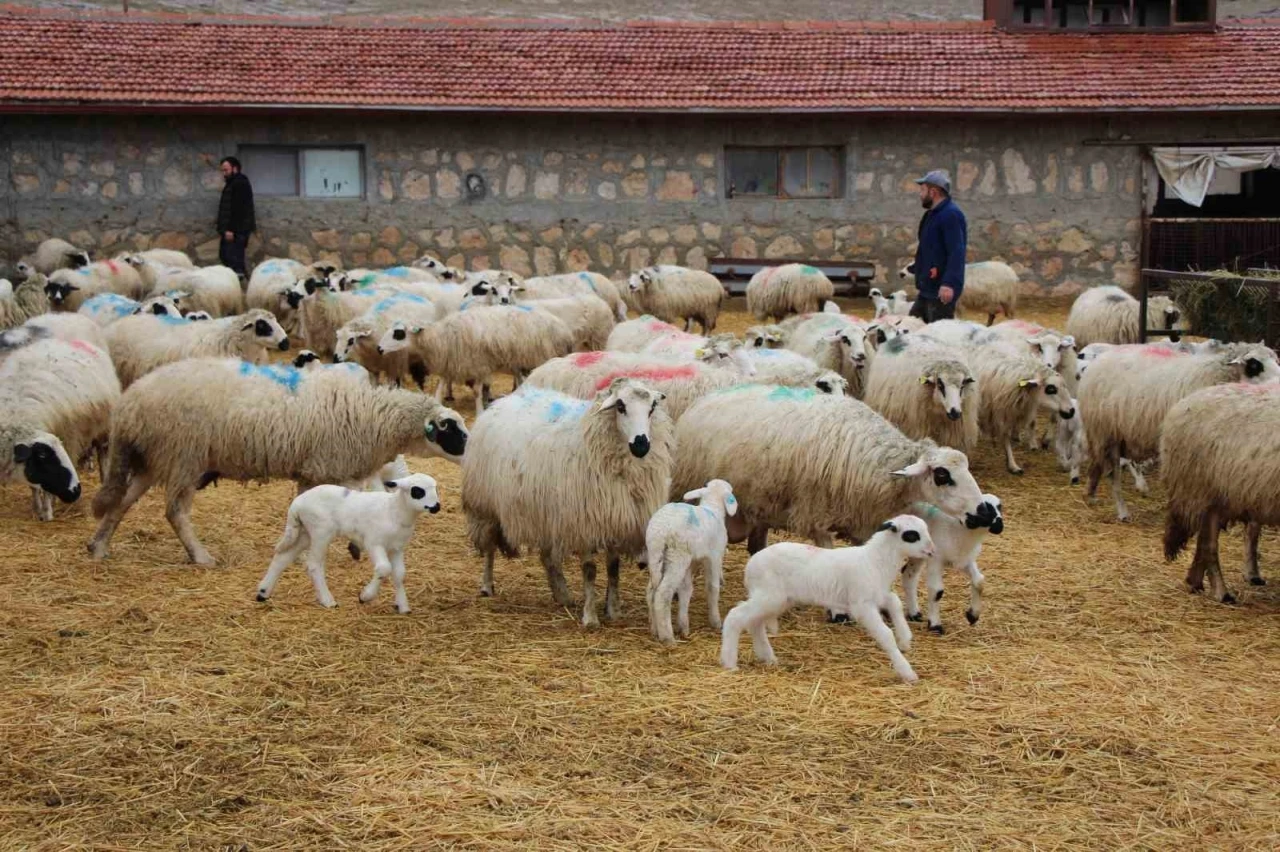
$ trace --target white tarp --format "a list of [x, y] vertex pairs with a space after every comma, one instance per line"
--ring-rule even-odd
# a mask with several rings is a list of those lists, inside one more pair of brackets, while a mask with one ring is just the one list
[[1202, 205], [1217, 169], [1244, 172], [1274, 167], [1280, 168], [1280, 147], [1259, 147], [1199, 148], [1157, 147], [1151, 151], [1161, 178], [1165, 181], [1167, 192], [1198, 208]]

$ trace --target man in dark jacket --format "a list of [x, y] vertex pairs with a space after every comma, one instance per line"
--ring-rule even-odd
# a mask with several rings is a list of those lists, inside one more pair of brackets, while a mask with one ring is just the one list
[[246, 276], [245, 253], [249, 236], [256, 228], [252, 188], [248, 179], [241, 171], [241, 163], [236, 157], [223, 158], [220, 165], [225, 183], [221, 196], [216, 226], [220, 236], [219, 258], [221, 263], [235, 271], [243, 280]]
[[967, 224], [963, 213], [950, 197], [950, 181], [945, 171], [935, 169], [919, 179], [921, 204], [926, 210], [918, 228], [918, 246], [915, 261], [909, 269], [915, 276], [918, 294], [910, 314], [928, 323], [954, 317], [955, 306], [963, 290], [967, 247]]

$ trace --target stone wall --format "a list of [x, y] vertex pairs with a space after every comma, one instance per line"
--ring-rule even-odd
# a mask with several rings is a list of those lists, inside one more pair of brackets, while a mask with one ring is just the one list
[[[349, 265], [389, 265], [429, 253], [468, 269], [502, 266], [528, 274], [592, 268], [617, 277], [652, 262], [702, 267], [715, 255], [873, 260], [883, 283], [912, 253], [920, 211], [912, 178], [935, 166], [951, 170], [957, 199], [969, 217], [971, 259], [1003, 258], [1018, 268], [1029, 291], [1067, 293], [1094, 283], [1132, 283], [1139, 251], [1140, 153], [1131, 147], [1084, 147], [1083, 139], [1125, 133], [1192, 139], [1204, 132], [1201, 118], [1121, 122], [1075, 117], [1018, 118], [942, 117], [571, 117], [439, 115], [380, 117], [30, 117], [5, 122], [0, 134], [0, 263], [12, 262], [47, 236], [62, 236], [101, 255], [149, 247], [173, 247], [212, 263], [218, 251], [213, 222], [222, 181], [217, 162], [243, 143], [361, 144], [365, 151], [365, 199], [258, 198], [259, 234], [251, 244], [251, 256], [334, 257]], [[844, 146], [846, 192], [838, 201], [725, 199], [724, 145], [815, 144]], [[1247, 124], [1218, 116], [1213, 131], [1222, 136], [1276, 135], [1280, 120], [1252, 117]], [[468, 199], [463, 180], [471, 171], [485, 177], [485, 198]]]

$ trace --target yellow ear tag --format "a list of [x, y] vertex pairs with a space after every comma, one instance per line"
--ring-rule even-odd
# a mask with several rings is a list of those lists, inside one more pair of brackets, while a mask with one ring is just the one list
[[699, 348], [694, 351], [694, 357], [700, 359], [705, 357], [708, 351], [704, 348]]
[[924, 376], [921, 376], [919, 380], [920, 384], [924, 385], [928, 383], [928, 378]]
[[1028, 380], [1020, 380], [1019, 382], [1019, 386], [1020, 388], [1024, 388], [1028, 386], [1029, 382]]

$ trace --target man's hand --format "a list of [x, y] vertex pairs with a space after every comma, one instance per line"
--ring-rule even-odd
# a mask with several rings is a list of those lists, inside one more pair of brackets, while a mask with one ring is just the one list
[[954, 297], [954, 290], [949, 286], [945, 285], [939, 288], [939, 297], [941, 302], [945, 304], [950, 304]]
[[223, 236], [226, 241], [234, 241], [234, 233], [231, 231], [226, 231]]

